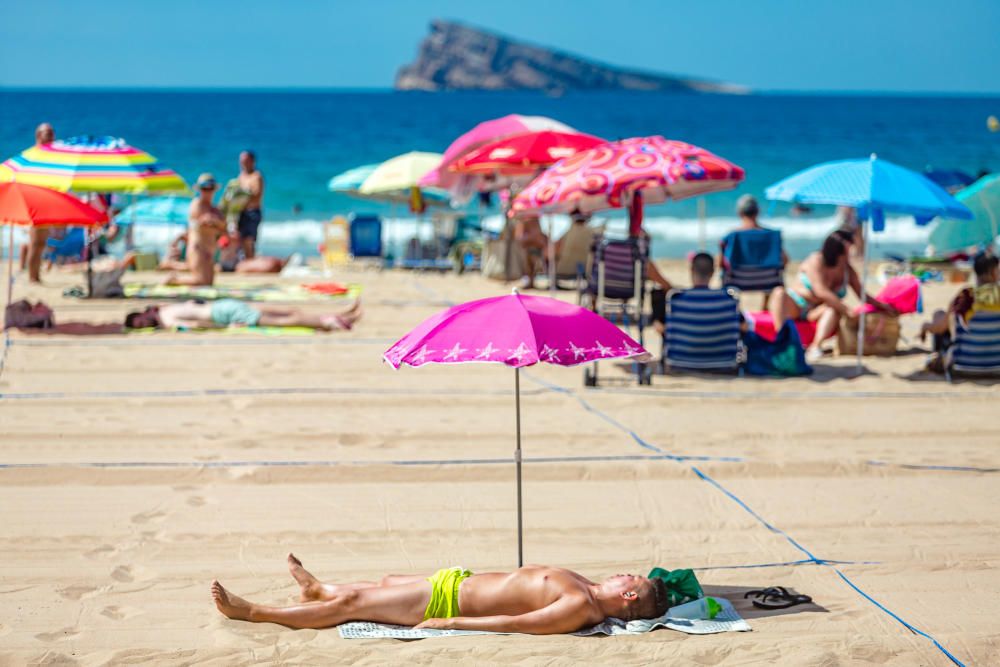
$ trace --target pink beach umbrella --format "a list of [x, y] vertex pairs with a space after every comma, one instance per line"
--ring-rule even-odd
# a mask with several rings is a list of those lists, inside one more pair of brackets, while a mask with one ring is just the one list
[[552, 298], [517, 294], [516, 290], [510, 295], [487, 298], [456, 305], [427, 319], [390, 347], [383, 358], [396, 369], [405, 364], [416, 367], [429, 363], [455, 364], [472, 363], [500, 363], [515, 368], [516, 444], [515, 456], [517, 493], [518, 565], [523, 565], [522, 529], [521, 448], [519, 377], [520, 368], [542, 362], [565, 366], [574, 366], [601, 359], [627, 358], [637, 361], [648, 361], [653, 357], [635, 341], [610, 322], [589, 310]]
[[512, 205], [513, 212], [571, 212], [577, 210], [586, 213], [613, 208], [629, 207], [633, 218], [641, 218], [641, 203], [661, 203], [735, 188], [746, 176], [742, 168], [698, 146], [657, 136], [627, 139], [602, 145], [561, 160], [545, 171], [517, 196]]
[[574, 129], [556, 120], [542, 116], [525, 116], [517, 114], [509, 115], [482, 122], [453, 141], [446, 150], [440, 164], [424, 176], [419, 183], [421, 187], [436, 187], [452, 190], [459, 189], [463, 183], [468, 184], [469, 178], [448, 171], [448, 166], [466, 154], [490, 142], [513, 135], [546, 130], [569, 133], [575, 133]]

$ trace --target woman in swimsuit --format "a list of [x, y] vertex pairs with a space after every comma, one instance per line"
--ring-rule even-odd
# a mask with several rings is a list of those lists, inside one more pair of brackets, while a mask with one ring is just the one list
[[[817, 326], [815, 338], [807, 349], [807, 360], [814, 361], [822, 357], [821, 343], [836, 331], [842, 317], [854, 318], [854, 312], [843, 302], [849, 286], [856, 294], [861, 295], [861, 281], [848, 260], [848, 252], [853, 241], [853, 235], [850, 231], [837, 230], [825, 239], [821, 251], [813, 253], [801, 263], [796, 279], [791, 288], [779, 287], [772, 291], [768, 306], [773, 318], [775, 329], [779, 331], [787, 319], [815, 322]], [[895, 313], [893, 308], [868, 296], [866, 301], [882, 312]]]
[[187, 265], [190, 275], [182, 276], [171, 274], [167, 277], [166, 285], [212, 285], [214, 281], [215, 265], [214, 256], [218, 239], [222, 234], [226, 233], [226, 222], [217, 208], [213, 205], [212, 200], [218, 184], [210, 173], [200, 175], [196, 184], [198, 195], [193, 199], [189, 209], [189, 225], [187, 239]]

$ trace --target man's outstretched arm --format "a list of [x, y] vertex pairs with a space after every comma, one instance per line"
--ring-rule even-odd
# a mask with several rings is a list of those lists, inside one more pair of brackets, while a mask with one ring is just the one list
[[416, 626], [420, 628], [474, 630], [498, 632], [533, 634], [559, 634], [573, 632], [599, 620], [594, 621], [592, 608], [585, 598], [576, 596], [565, 596], [542, 609], [516, 616], [501, 615], [478, 617], [460, 617], [437, 619], [430, 619]]

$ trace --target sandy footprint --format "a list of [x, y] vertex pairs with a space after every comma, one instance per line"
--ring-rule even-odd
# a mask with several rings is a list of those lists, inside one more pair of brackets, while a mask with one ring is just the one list
[[116, 581], [126, 583], [133, 582], [135, 579], [131, 566], [123, 565], [115, 568], [109, 576]]
[[141, 609], [133, 607], [114, 605], [110, 605], [101, 610], [101, 615], [116, 621], [127, 619], [144, 613]]
[[161, 521], [167, 517], [166, 513], [154, 510], [133, 515], [131, 518], [131, 523], [142, 524]]
[[98, 590], [96, 587], [80, 585], [76, 585], [61, 589], [57, 589], [57, 593], [63, 598], [73, 600], [79, 600], [86, 596], [93, 593]]
[[101, 558], [108, 558], [118, 553], [118, 549], [109, 544], [103, 544], [83, 554], [88, 558], [94, 559]]
[[196, 507], [200, 507], [205, 505], [207, 501], [204, 497], [195, 495], [187, 498], [186, 502], [189, 506]]
[[69, 639], [81, 633], [76, 628], [72, 627], [67, 627], [60, 630], [46, 633], [40, 633], [35, 635], [35, 638], [45, 642], [51, 642]]

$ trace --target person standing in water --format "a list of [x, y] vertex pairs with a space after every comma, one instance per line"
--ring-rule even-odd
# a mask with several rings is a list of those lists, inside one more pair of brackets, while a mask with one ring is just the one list
[[256, 242], [259, 228], [262, 220], [262, 208], [264, 189], [264, 180], [262, 174], [256, 167], [256, 160], [255, 153], [250, 150], [245, 150], [240, 153], [239, 159], [240, 171], [238, 178], [239, 188], [249, 195], [245, 205], [238, 218], [237, 228], [240, 238], [244, 259], [252, 259], [255, 255]]

